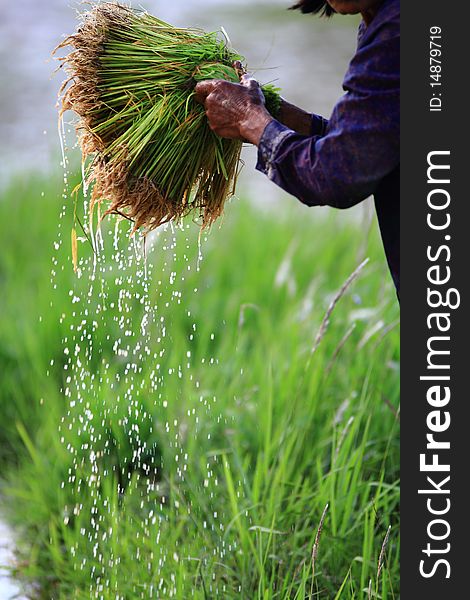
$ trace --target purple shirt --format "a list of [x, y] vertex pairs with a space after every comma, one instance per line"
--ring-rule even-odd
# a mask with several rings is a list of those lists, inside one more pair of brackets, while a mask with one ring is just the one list
[[272, 181], [307, 205], [327, 205], [339, 208], [346, 208], [354, 205], [373, 194], [386, 255], [395, 284], [399, 292], [399, 160], [400, 74], [400, 0], [385, 0], [369, 26], [361, 23], [356, 54], [351, 61], [343, 83], [345, 94], [336, 105], [329, 120], [312, 114], [311, 136], [300, 135], [275, 120], [266, 127], [259, 144], [257, 169], [266, 174]]

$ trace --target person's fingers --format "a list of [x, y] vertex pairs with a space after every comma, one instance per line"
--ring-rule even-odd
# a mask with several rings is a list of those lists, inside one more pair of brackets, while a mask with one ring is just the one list
[[248, 143], [248, 141], [237, 134], [235, 132], [232, 128], [221, 128], [223, 129], [218, 129], [214, 132], [220, 137], [227, 139], [237, 139], [243, 142], [244, 143]]
[[233, 67], [237, 73], [238, 77], [241, 78], [245, 73], [246, 75], [246, 71], [242, 64], [240, 60], [237, 60], [232, 63], [232, 65]]
[[201, 104], [205, 104], [204, 103], [207, 97], [214, 89], [216, 84], [216, 80], [204, 80], [197, 83], [195, 87], [195, 100]]

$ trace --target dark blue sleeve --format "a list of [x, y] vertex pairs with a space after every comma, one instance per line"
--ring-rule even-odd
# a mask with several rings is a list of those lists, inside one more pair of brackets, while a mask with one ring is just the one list
[[399, 164], [399, 22], [383, 23], [361, 43], [351, 63], [344, 82], [345, 94], [336, 105], [329, 121], [312, 116], [312, 136], [302, 136], [274, 120], [266, 127], [259, 144], [257, 169], [263, 172], [274, 182], [304, 203], [310, 205], [328, 205], [340, 208], [352, 206], [372, 194], [381, 180]]
[[312, 114], [311, 117], [310, 136], [320, 135], [325, 135], [328, 125], [328, 120], [316, 114]]

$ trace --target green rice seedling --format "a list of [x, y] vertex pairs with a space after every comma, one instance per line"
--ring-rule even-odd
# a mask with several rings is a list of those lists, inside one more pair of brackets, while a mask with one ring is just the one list
[[[145, 12], [115, 3], [94, 4], [90, 11], [84, 14], [76, 33], [67, 37], [56, 49], [71, 46], [73, 51], [59, 60], [69, 76], [60, 89], [60, 116], [67, 110], [73, 110], [79, 118], [76, 124], [83, 160], [87, 165], [85, 185], [92, 184], [91, 209], [105, 200], [110, 203], [106, 213], [118, 213], [134, 221], [134, 230], [142, 227], [148, 231], [174, 218], [178, 219], [189, 213], [199, 213], [203, 225], [209, 225], [221, 214], [225, 200], [233, 194], [240, 163], [241, 141], [222, 139], [210, 130], [203, 108], [194, 100], [194, 87], [199, 80], [222, 79], [237, 83], [244, 68], [239, 66], [244, 58], [234, 51], [215, 33], [206, 33], [200, 30], [176, 28]], [[280, 98], [277, 89], [270, 85], [264, 87], [267, 107], [274, 115], [279, 108]]]

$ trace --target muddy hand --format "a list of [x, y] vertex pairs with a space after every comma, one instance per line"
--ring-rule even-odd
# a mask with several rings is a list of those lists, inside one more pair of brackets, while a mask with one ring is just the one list
[[210, 128], [218, 135], [225, 138], [245, 140], [257, 145], [266, 126], [272, 119], [264, 104], [264, 96], [257, 81], [246, 74], [241, 77], [240, 83], [231, 83], [224, 80], [207, 80], [198, 83], [195, 88], [196, 100], [204, 105]]

